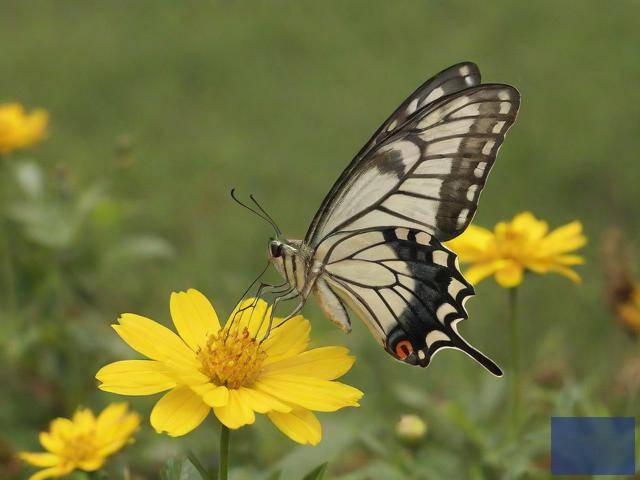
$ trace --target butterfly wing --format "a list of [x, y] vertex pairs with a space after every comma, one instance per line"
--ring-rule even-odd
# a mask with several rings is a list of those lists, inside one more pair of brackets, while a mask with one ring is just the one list
[[401, 104], [382, 124], [358, 153], [325, 198], [312, 223], [307, 235], [307, 239], [311, 238], [322, 219], [324, 213], [333, 202], [334, 198], [344, 185], [351, 174], [360, 165], [361, 161], [374, 146], [379, 144], [399, 130], [409, 118], [414, 116], [417, 112], [427, 105], [443, 97], [480, 84], [481, 75], [477, 65], [471, 62], [461, 62], [442, 71], [426, 81], [404, 100]]
[[423, 231], [405, 228], [372, 228], [355, 232], [341, 233], [331, 245], [323, 244], [317, 253], [325, 264], [320, 286], [324, 290], [315, 292], [322, 299], [330, 298], [328, 294], [340, 300], [341, 314], [345, 313], [344, 304], [348, 305], [365, 323], [379, 343], [394, 357], [407, 363], [426, 367], [434, 355], [442, 348], [454, 348], [465, 352], [495, 375], [502, 375], [500, 368], [491, 360], [466, 342], [457, 331], [457, 323], [468, 317], [464, 305], [474, 293], [473, 287], [464, 279], [457, 266], [457, 258], [433, 236]]
[[446, 241], [460, 234], [471, 221], [476, 210], [479, 196], [506, 133], [515, 120], [519, 105], [519, 93], [513, 87], [506, 85], [481, 85], [452, 94], [424, 107], [413, 115], [394, 133], [348, 169], [337, 183], [330, 201], [318, 213], [305, 239], [308, 245], [315, 246], [337, 232], [379, 226], [400, 226], [419, 229], [432, 233], [441, 241]]
[[314, 250], [314, 260], [326, 266], [314, 290], [326, 314], [344, 329], [349, 330], [350, 324], [345, 305], [358, 315], [388, 352], [405, 362], [425, 366], [440, 348], [456, 348], [465, 352], [494, 374], [502, 374], [496, 364], [462, 339], [456, 328], [457, 322], [468, 317], [463, 304], [475, 292], [459, 271], [455, 255], [439, 243], [458, 236], [469, 224], [476, 210], [480, 193], [506, 133], [516, 119], [520, 97], [515, 87], [497, 84], [479, 85], [481, 75], [474, 64], [466, 63], [449, 68], [428, 81], [412, 94], [382, 125], [349, 165], [324, 200], [305, 237], [305, 244]]

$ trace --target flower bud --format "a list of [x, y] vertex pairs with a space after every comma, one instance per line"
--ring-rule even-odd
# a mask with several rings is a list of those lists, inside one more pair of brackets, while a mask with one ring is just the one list
[[415, 445], [426, 435], [428, 428], [427, 424], [418, 416], [413, 414], [405, 414], [407, 415], [402, 415], [395, 428], [396, 436], [402, 441], [410, 445]]

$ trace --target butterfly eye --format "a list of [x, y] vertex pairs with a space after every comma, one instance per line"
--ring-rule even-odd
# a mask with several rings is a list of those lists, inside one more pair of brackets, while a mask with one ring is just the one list
[[406, 340], [401, 340], [396, 344], [395, 348], [395, 352], [398, 358], [402, 360], [406, 359], [413, 351], [413, 346], [410, 341]]
[[274, 241], [269, 244], [271, 257], [276, 258], [278, 258], [282, 256], [282, 244]]

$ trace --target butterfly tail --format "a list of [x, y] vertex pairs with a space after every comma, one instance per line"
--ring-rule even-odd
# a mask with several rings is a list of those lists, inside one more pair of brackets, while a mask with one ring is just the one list
[[457, 348], [465, 353], [481, 365], [487, 370], [494, 375], [498, 377], [503, 377], [503, 372], [499, 366], [492, 360], [487, 356], [478, 350], [473, 347], [462, 339], [458, 337], [455, 346]]

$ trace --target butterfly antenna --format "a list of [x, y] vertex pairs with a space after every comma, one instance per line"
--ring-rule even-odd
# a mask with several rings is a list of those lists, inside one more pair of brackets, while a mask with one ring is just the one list
[[266, 222], [270, 224], [275, 231], [277, 235], [280, 235], [280, 230], [272, 219], [264, 214], [257, 211], [251, 207], [244, 203], [238, 199], [235, 193], [235, 188], [231, 190], [230, 194], [233, 200], [241, 206], [250, 211], [257, 216], [262, 219]]
[[279, 227], [273, 218], [261, 205], [256, 199], [253, 194], [250, 194], [250, 198], [257, 207], [270, 221], [279, 236], [282, 233]]

